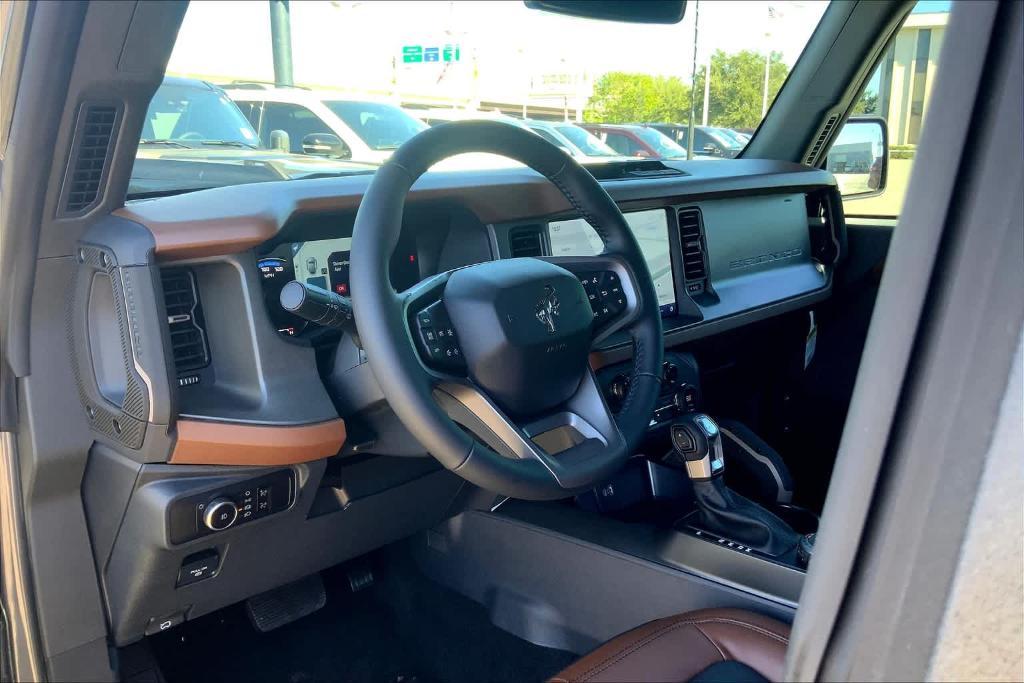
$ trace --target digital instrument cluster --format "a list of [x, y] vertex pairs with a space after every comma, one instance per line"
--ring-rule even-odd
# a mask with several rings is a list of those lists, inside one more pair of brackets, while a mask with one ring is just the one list
[[[350, 268], [351, 236], [328, 239], [282, 243], [258, 258], [257, 263], [263, 287], [264, 296], [270, 318], [278, 332], [287, 336], [299, 336], [308, 328], [309, 322], [283, 309], [280, 303], [280, 294], [285, 285], [294, 280], [346, 297], [351, 295], [349, 276]], [[391, 269], [392, 284], [400, 290], [418, 282], [420, 278], [418, 258], [414, 251], [407, 249], [399, 249], [392, 258]]]

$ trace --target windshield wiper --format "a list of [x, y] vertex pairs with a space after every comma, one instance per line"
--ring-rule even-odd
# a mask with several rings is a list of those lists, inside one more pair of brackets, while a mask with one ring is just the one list
[[142, 139], [139, 144], [158, 145], [164, 145], [188, 149], [187, 145], [168, 139]]
[[253, 149], [257, 149], [259, 148], [255, 145], [238, 141], [226, 140], [202, 140], [201, 144], [209, 146], [218, 146], [233, 147]]

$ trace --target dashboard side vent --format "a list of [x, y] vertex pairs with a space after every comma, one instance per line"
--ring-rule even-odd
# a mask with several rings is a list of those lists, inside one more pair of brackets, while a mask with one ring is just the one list
[[543, 243], [541, 230], [537, 227], [528, 227], [514, 230], [510, 232], [509, 237], [510, 251], [512, 257], [535, 257], [543, 255]]
[[112, 105], [85, 104], [80, 110], [73, 149], [65, 181], [63, 209], [66, 214], [80, 213], [92, 207], [98, 200], [102, 183], [108, 167], [110, 154], [115, 137], [115, 131], [119, 109]]
[[832, 115], [826, 120], [807, 155], [804, 161], [805, 165], [814, 166], [818, 159], [818, 156], [826, 142], [830, 139], [833, 131], [839, 120], [839, 115]]
[[692, 295], [704, 292], [707, 278], [707, 270], [704, 228], [701, 212], [698, 208], [682, 208], [678, 215], [683, 258], [683, 267], [687, 293]]
[[161, 277], [173, 358], [175, 367], [179, 375], [198, 370], [207, 366], [210, 361], [210, 357], [203, 316], [194, 274], [191, 270], [179, 268], [161, 270]]

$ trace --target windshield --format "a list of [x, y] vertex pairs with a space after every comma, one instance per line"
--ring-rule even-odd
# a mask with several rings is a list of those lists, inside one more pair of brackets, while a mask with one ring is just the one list
[[417, 133], [427, 128], [427, 124], [414, 118], [397, 107], [386, 104], [356, 101], [336, 101], [325, 101], [326, 106], [348, 126], [373, 150], [394, 150]]
[[652, 128], [641, 127], [637, 127], [632, 130], [643, 142], [653, 149], [658, 156], [670, 159], [683, 159], [687, 158], [687, 150], [682, 147], [660, 132]]
[[[400, 1], [212, 0], [189, 3], [166, 69], [166, 79], [150, 106], [139, 154], [146, 159], [147, 183], [172, 191], [198, 189], [186, 179], [201, 175], [204, 185], [250, 182], [237, 165], [252, 162], [286, 181], [307, 177], [294, 171], [295, 158], [306, 158], [320, 176], [374, 169], [429, 123], [480, 117], [541, 125], [546, 135], [572, 146], [577, 159], [599, 157], [613, 164], [617, 156], [683, 159], [687, 157], [685, 129], [719, 129], [717, 151], [708, 152], [709, 134], [695, 135], [694, 159], [721, 158], [724, 163], [741, 154], [746, 141], [734, 131], [755, 132], [828, 6], [827, 0], [752, 0], [688, 3], [683, 21], [670, 25], [600, 21], [534, 10], [520, 0]], [[486, 153], [453, 158], [445, 170], [466, 174], [507, 166], [513, 162]], [[203, 153], [203, 166], [182, 173], [182, 157]], [[231, 162], [233, 169], [211, 168]], [[271, 16], [283, 18], [271, 26]]]
[[201, 83], [191, 85], [165, 84], [156, 91], [147, 111], [141, 139], [145, 141], [175, 141], [186, 146], [210, 141], [234, 143], [245, 146], [256, 146], [259, 138], [250, 124], [237, 107], [222, 91], [212, 89]]
[[560, 125], [555, 128], [585, 154], [589, 156], [618, 156], [617, 152], [599, 139], [584, 129], [573, 125]]

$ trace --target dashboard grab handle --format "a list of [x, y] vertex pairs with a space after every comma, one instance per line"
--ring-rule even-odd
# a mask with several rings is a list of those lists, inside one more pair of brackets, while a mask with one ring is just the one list
[[358, 343], [358, 337], [350, 298], [294, 279], [283, 287], [279, 295], [280, 304], [284, 310], [318, 325], [348, 333], [354, 337]]

